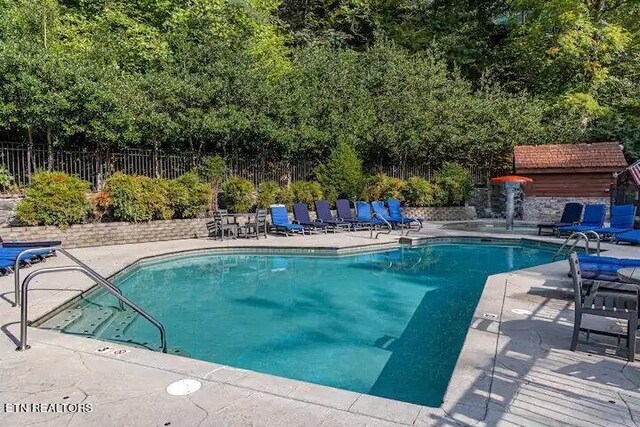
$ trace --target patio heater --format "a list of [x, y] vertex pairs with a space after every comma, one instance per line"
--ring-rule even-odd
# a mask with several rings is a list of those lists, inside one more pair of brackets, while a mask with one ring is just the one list
[[506, 231], [512, 231], [513, 227], [515, 212], [515, 206], [514, 201], [516, 189], [518, 189], [521, 184], [533, 182], [533, 179], [527, 177], [514, 175], [508, 175], [491, 178], [490, 182], [493, 183], [504, 184], [507, 199], [506, 204]]

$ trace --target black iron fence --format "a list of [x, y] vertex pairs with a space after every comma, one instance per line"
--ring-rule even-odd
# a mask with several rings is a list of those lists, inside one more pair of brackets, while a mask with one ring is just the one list
[[[112, 153], [108, 153], [83, 150], [75, 150], [53, 149], [51, 161], [46, 146], [37, 145], [28, 150], [26, 144], [13, 142], [0, 142], [0, 164], [6, 168], [14, 183], [21, 186], [29, 184], [31, 173], [41, 170], [51, 169], [77, 175], [81, 178], [90, 182], [94, 188], [100, 188], [106, 177], [116, 172], [174, 179], [198, 166], [198, 157], [189, 154], [175, 155], [153, 150], [137, 149], [128, 149]], [[290, 182], [312, 179], [318, 163], [306, 160], [293, 160], [271, 161], [264, 159], [234, 159], [228, 159], [229, 174], [243, 177], [253, 182], [256, 186], [262, 182], [270, 180], [283, 184]], [[411, 176], [416, 176], [431, 180], [437, 169], [428, 164], [416, 165], [379, 165], [365, 169], [367, 173], [384, 173], [395, 178], [406, 179]], [[484, 185], [491, 172], [475, 166], [468, 166], [476, 185]]]

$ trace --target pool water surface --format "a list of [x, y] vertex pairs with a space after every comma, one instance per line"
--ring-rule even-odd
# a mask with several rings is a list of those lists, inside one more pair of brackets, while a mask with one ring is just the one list
[[[440, 406], [473, 314], [488, 275], [548, 263], [555, 249], [551, 246], [517, 242], [443, 241], [415, 247], [406, 247], [380, 252], [338, 257], [301, 255], [227, 254], [185, 256], [144, 263], [117, 279], [117, 283], [127, 297], [145, 309], [166, 326], [169, 348], [197, 359], [428, 406]], [[110, 341], [123, 341], [154, 347], [158, 345], [158, 332], [142, 318], [129, 311], [118, 312], [115, 298], [102, 291], [96, 291], [48, 320], [41, 326]]]

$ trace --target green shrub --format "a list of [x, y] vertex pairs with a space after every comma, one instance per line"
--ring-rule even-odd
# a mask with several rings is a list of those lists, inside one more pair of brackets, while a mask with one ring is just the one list
[[26, 190], [25, 197], [16, 207], [16, 220], [26, 225], [53, 225], [64, 226], [84, 222], [91, 209], [91, 205], [87, 197], [87, 193], [90, 187], [89, 182], [82, 180], [76, 176], [60, 172], [43, 171], [33, 175], [31, 186]]
[[364, 175], [362, 169], [362, 163], [355, 150], [349, 145], [345, 143], [339, 143], [328, 158], [327, 162], [316, 168], [316, 173], [317, 179], [323, 190], [326, 196], [330, 200], [341, 198], [355, 199], [361, 194], [364, 181]]
[[199, 178], [197, 174], [193, 172], [189, 172], [184, 174], [175, 180], [169, 182], [168, 191], [170, 203], [177, 218], [195, 218], [205, 213], [212, 197], [212, 191], [209, 184], [203, 183]]
[[437, 206], [459, 206], [463, 205], [470, 195], [473, 190], [473, 183], [471, 175], [469, 171], [459, 164], [452, 162], [446, 162], [441, 170], [436, 173], [434, 180], [436, 188], [436, 195], [435, 199]]
[[143, 180], [149, 180], [149, 178], [136, 175], [127, 175], [121, 172], [117, 172], [105, 180], [104, 190], [108, 193], [111, 200], [111, 204], [113, 219], [120, 221], [138, 222], [143, 221], [148, 221], [152, 219], [153, 214], [148, 202], [143, 185]]
[[282, 187], [278, 192], [276, 196], [276, 203], [285, 205], [289, 211], [291, 210], [295, 201], [295, 196], [293, 190], [289, 187]]
[[257, 206], [262, 209], [265, 209], [276, 202], [276, 198], [280, 190], [279, 185], [274, 181], [267, 181], [263, 182], [259, 185], [257, 197]]
[[254, 199], [255, 187], [251, 182], [243, 178], [235, 176], [232, 176], [224, 182], [222, 186], [223, 190], [227, 209], [231, 212], [242, 213], [249, 212], [254, 203]]
[[402, 191], [406, 204], [410, 206], [421, 207], [433, 206], [435, 202], [435, 196], [436, 190], [435, 186], [426, 180], [418, 177], [411, 177], [406, 180], [405, 186]]
[[9, 189], [9, 188], [11, 184], [11, 177], [9, 174], [8, 170], [4, 165], [0, 165], [0, 190], [4, 191], [5, 190]]
[[388, 198], [394, 198], [403, 201], [404, 197], [402, 191], [405, 185], [404, 181], [400, 179], [389, 177], [383, 174], [378, 174], [369, 177], [362, 194], [363, 199], [369, 201], [384, 200]]
[[323, 198], [323, 193], [322, 188], [319, 183], [311, 181], [298, 181], [294, 182], [290, 185], [290, 189], [293, 195], [293, 201], [295, 202], [306, 203], [309, 207], [309, 209], [313, 209], [314, 201], [318, 200]]
[[156, 178], [154, 179], [143, 176], [139, 177], [141, 184], [143, 193], [143, 201], [148, 207], [152, 219], [168, 220], [174, 217], [174, 210], [170, 200], [170, 196], [169, 192], [170, 186], [170, 181], [162, 178]]

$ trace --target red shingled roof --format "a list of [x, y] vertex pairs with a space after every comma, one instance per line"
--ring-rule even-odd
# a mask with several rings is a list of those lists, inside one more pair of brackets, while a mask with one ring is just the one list
[[560, 144], [538, 145], [524, 145], [514, 147], [514, 159], [516, 171], [532, 169], [568, 169], [591, 168], [604, 169], [609, 168], [615, 170], [626, 168], [628, 164], [617, 142], [603, 142], [601, 143]]

